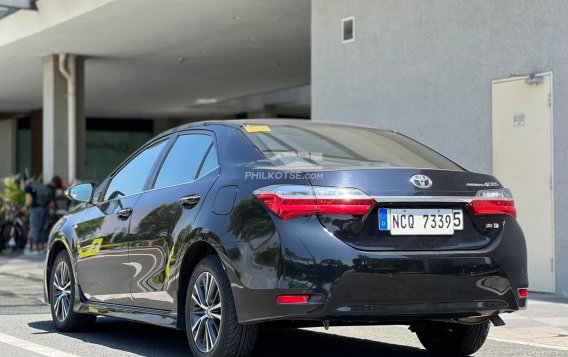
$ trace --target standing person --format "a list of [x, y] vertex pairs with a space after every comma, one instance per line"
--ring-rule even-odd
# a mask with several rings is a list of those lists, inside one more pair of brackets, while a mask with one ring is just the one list
[[[48, 187], [52, 190], [52, 194], [54, 199], [54, 201], [58, 199], [60, 197], [64, 197], [64, 189], [63, 182], [60, 176], [56, 175], [52, 177], [51, 181], [48, 185]], [[57, 202], [52, 202], [52, 206], [53, 205], [57, 204], [55, 203]]]
[[50, 209], [48, 223], [49, 228], [60, 218], [68, 211], [69, 202], [64, 193], [65, 188], [62, 180], [60, 176], [54, 175], [52, 179], [48, 186], [51, 191], [53, 199], [49, 207]]
[[40, 251], [44, 249], [44, 244], [47, 237], [46, 227], [49, 214], [49, 207], [54, 200], [53, 190], [43, 183], [32, 181], [25, 186], [25, 203], [26, 207], [31, 209], [30, 214], [30, 221], [32, 240], [30, 255], [38, 255]]

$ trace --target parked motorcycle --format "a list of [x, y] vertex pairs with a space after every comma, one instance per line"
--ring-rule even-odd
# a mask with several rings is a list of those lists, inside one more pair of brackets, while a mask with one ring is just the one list
[[27, 215], [23, 212], [19, 206], [12, 203], [5, 203], [6, 210], [5, 211], [5, 221], [0, 224], [0, 252], [7, 248], [14, 250], [24, 249], [26, 245], [29, 228], [28, 219]]

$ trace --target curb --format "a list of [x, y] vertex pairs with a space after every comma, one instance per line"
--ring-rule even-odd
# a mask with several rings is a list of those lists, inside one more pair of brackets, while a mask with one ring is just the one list
[[43, 277], [39, 277], [35, 274], [28, 274], [24, 273], [12, 272], [7, 271], [5, 272], [0, 272], [0, 275], [3, 275], [17, 277], [35, 281], [43, 282]]

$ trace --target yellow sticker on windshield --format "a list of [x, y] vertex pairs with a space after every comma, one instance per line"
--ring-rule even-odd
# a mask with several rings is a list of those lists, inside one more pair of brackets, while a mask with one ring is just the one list
[[244, 129], [248, 132], [268, 132], [272, 130], [267, 126], [263, 125], [258, 125], [256, 126], [244, 126]]

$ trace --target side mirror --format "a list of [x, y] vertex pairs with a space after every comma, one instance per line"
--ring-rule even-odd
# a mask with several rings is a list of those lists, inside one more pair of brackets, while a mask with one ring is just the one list
[[92, 196], [94, 189], [94, 185], [91, 183], [81, 183], [83, 184], [78, 184], [71, 187], [65, 192], [66, 196], [70, 199], [74, 201], [81, 202], [89, 202], [92, 200]]

